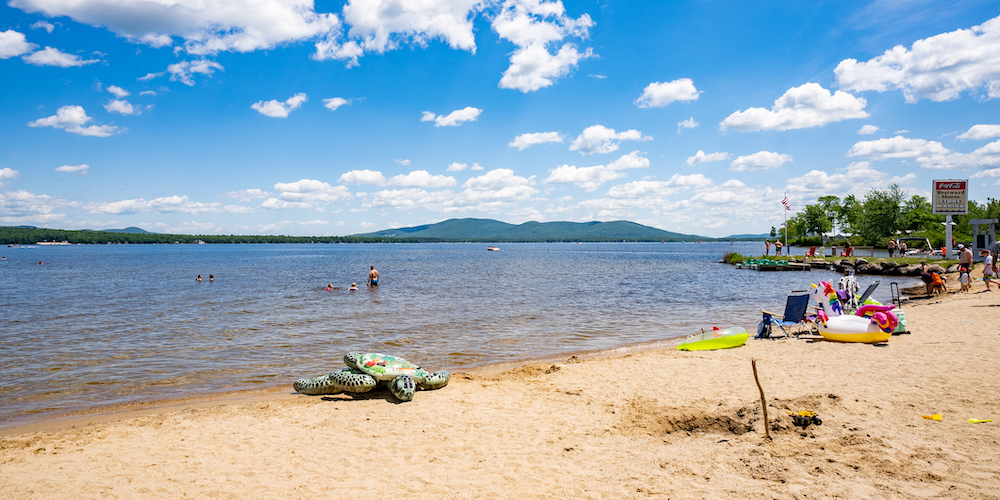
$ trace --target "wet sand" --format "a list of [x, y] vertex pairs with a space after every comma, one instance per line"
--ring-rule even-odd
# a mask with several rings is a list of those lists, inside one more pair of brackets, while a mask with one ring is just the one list
[[[429, 498], [1000, 498], [1000, 404], [997, 400], [1000, 354], [1000, 290], [982, 294], [983, 283], [975, 283], [972, 293], [956, 293], [904, 305], [911, 334], [895, 336], [885, 345], [845, 344], [803, 339], [753, 340], [738, 349], [691, 353], [661, 348], [623, 354], [531, 364], [503, 370], [456, 373], [445, 389], [418, 392], [413, 402], [398, 404], [385, 390], [355, 397], [271, 394], [131, 412], [95, 415], [9, 430], [0, 436], [0, 498], [332, 498], [371, 494]], [[766, 440], [759, 396], [750, 365], [754, 358], [767, 400], [771, 440]], [[786, 411], [815, 410], [823, 420], [822, 426], [794, 427]], [[973, 425], [969, 418], [997, 420]], [[921, 418], [941, 413], [941, 422]], [[748, 331], [759, 318], [747, 318]]]

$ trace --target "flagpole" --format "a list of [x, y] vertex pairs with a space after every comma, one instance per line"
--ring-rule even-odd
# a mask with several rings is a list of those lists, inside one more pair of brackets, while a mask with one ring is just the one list
[[[785, 239], [784, 244], [786, 251], [786, 255], [790, 255], [790, 249], [787, 242], [788, 233], [787, 218], [787, 213], [789, 210], [789, 206], [785, 205], [783, 210], [784, 216], [784, 233]], [[785, 194], [785, 198], [787, 201], [787, 194]]]

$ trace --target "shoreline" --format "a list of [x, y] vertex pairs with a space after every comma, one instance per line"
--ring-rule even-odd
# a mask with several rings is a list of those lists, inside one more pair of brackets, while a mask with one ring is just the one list
[[[244, 498], [249, 490], [255, 498], [330, 498], [384, 488], [415, 498], [747, 498], [1000, 498], [1000, 463], [983, 458], [1000, 455], [1000, 407], [992, 374], [1000, 368], [1000, 291], [986, 294], [980, 281], [970, 293], [955, 293], [903, 305], [912, 334], [896, 336], [883, 345], [848, 344], [809, 339], [751, 340], [741, 348], [689, 353], [666, 347], [459, 372], [444, 389], [418, 392], [412, 402], [398, 403], [385, 391], [360, 395], [315, 396], [272, 394], [115, 415], [75, 426], [0, 435], [0, 497], [21, 498], [132, 497], [201, 497]], [[823, 420], [821, 426], [794, 427], [786, 411], [815, 410]], [[771, 441], [765, 438], [761, 401], [750, 367], [755, 360], [767, 403]], [[997, 420], [981, 424], [968, 423], [968, 418]], [[940, 422], [921, 417], [942, 414]]]

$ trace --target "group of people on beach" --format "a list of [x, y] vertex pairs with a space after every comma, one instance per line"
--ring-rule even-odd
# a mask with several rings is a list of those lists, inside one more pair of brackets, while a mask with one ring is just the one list
[[[373, 268], [375, 267], [370, 265], [370, 270], [368, 279], [367, 284], [370, 287], [377, 287], [379, 278], [379, 272]], [[358, 289], [356, 282], [352, 282], [351, 286], [347, 291], [357, 291]], [[330, 291], [334, 289], [332, 283], [329, 283], [325, 290]]]
[[[983, 280], [986, 287], [985, 292], [992, 292], [992, 283], [1000, 273], [998, 266], [998, 257], [1000, 257], [1000, 242], [995, 242], [990, 250], [984, 249], [980, 250], [980, 256], [984, 259], [983, 270]], [[968, 293], [971, 289], [971, 273], [974, 267], [974, 255], [971, 249], [960, 243], [957, 247], [959, 254], [959, 266], [958, 271], [959, 275], [960, 291]], [[928, 295], [947, 291], [946, 279], [938, 272], [930, 270], [926, 262], [922, 262], [921, 280], [925, 283], [926, 291]]]

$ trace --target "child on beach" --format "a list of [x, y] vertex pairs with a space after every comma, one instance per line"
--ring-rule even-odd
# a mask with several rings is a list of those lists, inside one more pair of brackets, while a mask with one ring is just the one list
[[981, 256], [985, 258], [984, 262], [983, 279], [986, 286], [986, 292], [991, 292], [991, 282], [994, 277], [993, 264], [993, 257], [990, 253], [990, 251], [985, 249], [981, 251]]
[[959, 280], [961, 284], [960, 290], [963, 292], [967, 292], [970, 291], [970, 274], [968, 268], [962, 267], [960, 270]]

